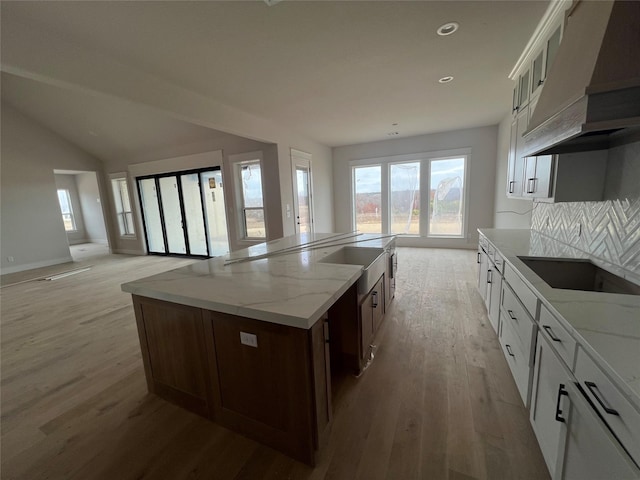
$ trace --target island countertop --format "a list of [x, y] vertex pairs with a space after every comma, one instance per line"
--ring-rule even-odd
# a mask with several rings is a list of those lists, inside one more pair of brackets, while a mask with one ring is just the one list
[[[197, 261], [190, 265], [123, 284], [122, 290], [131, 294], [300, 328], [310, 328], [348, 288], [360, 278], [364, 267], [358, 265], [318, 263], [323, 258], [344, 246], [387, 248], [394, 244], [394, 237], [381, 238], [377, 235], [363, 234], [355, 236], [321, 233], [295, 235], [243, 249], [221, 257]], [[313, 249], [278, 255], [272, 257], [224, 265], [230, 260], [257, 256], [308, 243], [333, 240], [325, 244], [316, 244]]]
[[640, 284], [640, 269], [626, 270], [593, 257], [577, 249], [534, 231], [524, 230], [478, 229], [482, 234], [498, 249], [505, 259], [519, 274], [547, 308], [560, 319], [564, 321], [567, 328], [591, 356], [598, 358], [601, 366], [605, 367], [609, 376], [622, 388], [628, 399], [640, 410], [640, 296], [553, 288], [546, 283], [521, 260], [518, 256], [573, 258], [587, 259], [607, 270], [636, 284]]

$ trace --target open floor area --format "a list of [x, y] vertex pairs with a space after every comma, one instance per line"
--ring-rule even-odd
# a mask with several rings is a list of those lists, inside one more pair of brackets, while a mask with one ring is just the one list
[[314, 469], [147, 393], [131, 295], [121, 292], [119, 284], [188, 264], [194, 260], [152, 256], [103, 255], [89, 259], [92, 269], [55, 280], [33, 280], [1, 288], [2, 378], [2, 479], [11, 479], [327, 479], [478, 479], [546, 479], [549, 475], [525, 410], [477, 289], [476, 251], [466, 250], [400, 248], [396, 295], [375, 341], [377, 347], [373, 362], [360, 377], [333, 378], [334, 419], [330, 437]]

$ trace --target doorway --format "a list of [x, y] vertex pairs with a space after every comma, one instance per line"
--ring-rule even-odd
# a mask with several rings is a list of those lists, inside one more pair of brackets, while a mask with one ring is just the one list
[[138, 177], [137, 182], [148, 254], [176, 255], [206, 258], [225, 254], [229, 252], [228, 234], [222, 177], [220, 167], [186, 171]]
[[295, 225], [296, 233], [313, 233], [313, 214], [312, 191], [311, 160], [311, 155], [291, 148], [292, 171]]

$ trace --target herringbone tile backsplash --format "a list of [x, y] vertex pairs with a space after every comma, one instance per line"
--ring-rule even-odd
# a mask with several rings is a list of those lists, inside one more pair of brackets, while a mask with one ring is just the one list
[[583, 251], [603, 260], [622, 267], [635, 273], [640, 273], [640, 197], [636, 198], [595, 202], [565, 203], [554, 204], [536, 203], [533, 211], [532, 220], [532, 229]]

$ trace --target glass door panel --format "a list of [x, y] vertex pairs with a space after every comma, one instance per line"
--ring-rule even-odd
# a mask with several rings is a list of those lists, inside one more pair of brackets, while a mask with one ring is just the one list
[[390, 167], [390, 189], [391, 233], [396, 234], [403, 234], [420, 235], [420, 162], [411, 162], [413, 163], [393, 164]]
[[355, 227], [359, 233], [382, 233], [381, 200], [382, 185], [381, 176], [381, 165], [376, 166], [355, 167], [353, 172], [354, 190], [355, 220]]
[[182, 219], [182, 214], [178, 189], [177, 176], [159, 177], [160, 189], [165, 228], [167, 237], [168, 253], [186, 254], [187, 252]]
[[312, 231], [311, 211], [310, 190], [310, 179], [309, 168], [301, 166], [296, 166], [296, 180], [297, 192], [296, 196], [297, 214], [296, 220], [298, 233], [308, 233]]
[[156, 188], [155, 178], [147, 178], [139, 181], [140, 193], [143, 213], [146, 233], [148, 251], [152, 253], [166, 253], [158, 198]]
[[182, 196], [188, 236], [189, 246], [189, 253], [192, 255], [208, 255], [207, 242], [202, 204], [200, 192], [199, 177], [197, 173], [180, 175], [182, 190]]
[[223, 187], [222, 174], [220, 170], [210, 171], [200, 173], [203, 201], [205, 208], [205, 214], [209, 243], [209, 256], [218, 256], [223, 255], [229, 252], [229, 247], [225, 204]]

